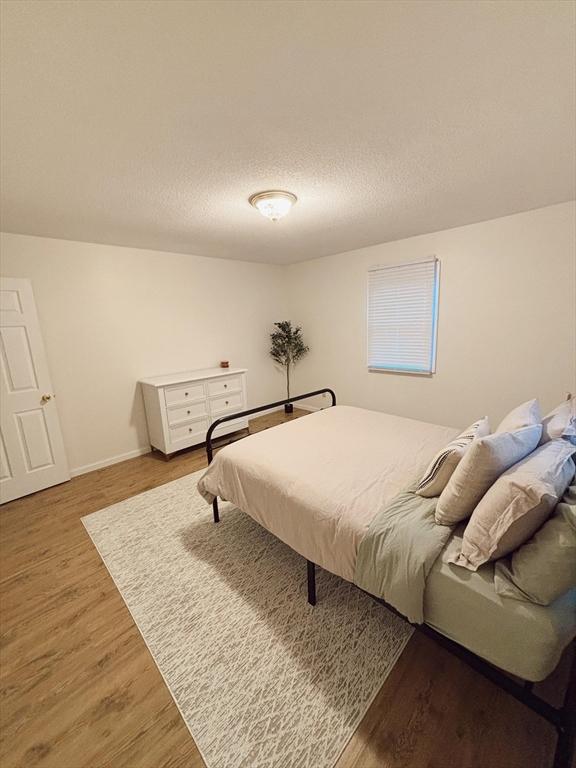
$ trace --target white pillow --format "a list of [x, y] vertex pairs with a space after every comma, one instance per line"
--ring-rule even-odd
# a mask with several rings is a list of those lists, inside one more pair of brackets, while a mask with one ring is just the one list
[[429, 498], [439, 496], [447, 484], [453, 472], [473, 441], [490, 433], [488, 418], [484, 417], [473, 424], [450, 442], [447, 446], [437, 453], [426, 470], [416, 489], [418, 495]]
[[522, 404], [508, 413], [500, 423], [495, 431], [496, 433], [513, 432], [524, 427], [541, 424], [541, 415], [539, 405], [537, 399], [532, 399]]
[[529, 539], [542, 525], [551, 513], [573, 478], [575, 469], [571, 456], [576, 451], [576, 447], [558, 438], [543, 445], [501, 475], [483, 497], [472, 514], [463, 535], [460, 553], [454, 555], [447, 561], [473, 571], [485, 563], [500, 558], [517, 549]]
[[557, 406], [543, 418], [542, 422], [543, 432], [542, 430], [541, 444], [557, 438], [564, 437], [572, 442], [576, 442], [576, 398], [570, 398]]
[[453, 525], [469, 517], [482, 497], [499, 476], [534, 450], [540, 439], [542, 427], [538, 424], [520, 429], [514, 432], [504, 432], [487, 436], [474, 441], [457, 467], [439, 498], [435, 513], [436, 523], [444, 525]]

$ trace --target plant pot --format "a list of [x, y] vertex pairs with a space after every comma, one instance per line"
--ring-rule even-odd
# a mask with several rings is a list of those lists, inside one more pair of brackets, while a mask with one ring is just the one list
[[292, 414], [293, 412], [293, 404], [291, 403], [287, 404], [285, 404], [284, 407], [285, 414]]

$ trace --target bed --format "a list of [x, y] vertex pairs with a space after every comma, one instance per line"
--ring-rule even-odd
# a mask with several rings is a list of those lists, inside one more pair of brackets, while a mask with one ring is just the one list
[[217, 496], [232, 502], [305, 558], [349, 581], [354, 581], [358, 547], [377, 511], [420, 477], [433, 455], [459, 432], [454, 429], [348, 406], [334, 406], [256, 434], [232, 444], [221, 451], [199, 483], [199, 491], [209, 503]]
[[[555, 724], [560, 734], [555, 766], [565, 765], [570, 748], [572, 721], [568, 709], [555, 710], [531, 692], [531, 682], [544, 679], [554, 670], [564, 650], [576, 635], [576, 589], [546, 607], [497, 596], [493, 582], [493, 564], [487, 564], [474, 573], [446, 562], [458, 544], [461, 531], [434, 524], [435, 499], [422, 499], [413, 490], [434, 454], [459, 433], [456, 429], [353, 407], [336, 405], [250, 436], [221, 449], [199, 482], [198, 490], [213, 507], [218, 521], [217, 497], [230, 501], [305, 558], [308, 563], [308, 602], [315, 603], [314, 567], [318, 565], [359, 586], [430, 634], [443, 639], [450, 649], [483, 663], [482, 672]], [[501, 679], [499, 669], [528, 681], [524, 687]], [[207, 440], [209, 459], [213, 458], [210, 431]], [[278, 404], [273, 404], [242, 414], [248, 415]], [[575, 695], [571, 684], [568, 700]]]

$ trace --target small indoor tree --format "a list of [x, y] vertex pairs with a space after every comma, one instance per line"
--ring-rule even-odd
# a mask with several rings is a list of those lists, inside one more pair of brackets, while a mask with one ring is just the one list
[[[282, 321], [274, 324], [276, 329], [270, 334], [271, 345], [270, 354], [274, 361], [286, 369], [286, 384], [287, 398], [290, 398], [290, 380], [291, 370], [296, 363], [309, 351], [309, 347], [305, 345], [302, 335], [302, 330], [300, 326], [293, 327], [291, 321]], [[293, 404], [286, 404], [284, 407], [287, 414], [293, 412]]]

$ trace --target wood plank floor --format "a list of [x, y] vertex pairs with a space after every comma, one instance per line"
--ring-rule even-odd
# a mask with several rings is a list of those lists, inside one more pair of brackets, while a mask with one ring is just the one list
[[[204, 763], [130, 615], [82, 525], [80, 517], [206, 466], [203, 448], [180, 453], [167, 463], [158, 453], [149, 454], [75, 478], [69, 482], [10, 503], [0, 509], [1, 556], [0, 759], [1, 768], [177, 768], [200, 768]], [[425, 637], [415, 633], [338, 763], [339, 768], [546, 768], [550, 764], [556, 738], [554, 729]], [[274, 413], [251, 421], [251, 431], [264, 429], [287, 417]], [[547, 684], [555, 691], [561, 684], [561, 673]], [[295, 411], [293, 419], [305, 414]]]

